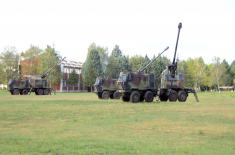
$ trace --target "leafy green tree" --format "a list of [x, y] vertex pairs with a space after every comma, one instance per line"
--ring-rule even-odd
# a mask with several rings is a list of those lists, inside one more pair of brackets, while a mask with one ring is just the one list
[[233, 76], [232, 75], [230, 66], [226, 60], [224, 59], [221, 64], [225, 69], [225, 71], [221, 78], [221, 84], [226, 85], [224, 86], [229, 86], [233, 85]]
[[43, 52], [43, 50], [36, 46], [32, 45], [31, 45], [29, 49], [22, 53], [21, 52], [21, 56], [25, 59], [31, 59], [39, 55]]
[[222, 81], [222, 77], [224, 73], [225, 75], [226, 70], [225, 66], [220, 62], [220, 58], [216, 57], [213, 59], [213, 62], [211, 70], [211, 77], [213, 80], [213, 85], [214, 83], [217, 87], [218, 91], [220, 91], [219, 89], [222, 82], [221, 79]]
[[67, 82], [68, 82], [69, 85], [73, 86], [73, 90], [74, 88], [74, 86], [78, 84], [78, 79], [79, 81], [78, 74], [77, 75], [74, 69], [73, 70], [70, 74]]
[[0, 84], [5, 83], [6, 83], [6, 78], [4, 70], [4, 66], [1, 60], [0, 61]]
[[132, 72], [133, 71], [137, 71], [142, 68], [143, 64], [144, 64], [145, 58], [142, 56], [134, 55], [136, 56], [132, 56], [129, 60]]
[[212, 67], [213, 67], [211, 64], [207, 65], [206, 63], [205, 67], [204, 72], [205, 77], [204, 75], [201, 86], [202, 90], [204, 86], [204, 90], [208, 90], [209, 88], [213, 86], [213, 81], [211, 77], [212, 72], [210, 71], [212, 71]]
[[233, 81], [233, 85], [235, 85], [235, 60], [231, 63], [230, 68], [230, 72], [232, 76]]
[[130, 68], [129, 62], [127, 57], [126, 57], [122, 55], [122, 51], [120, 49], [118, 45], [115, 45], [114, 49], [112, 51], [111, 55], [110, 55], [107, 67], [105, 71], [105, 75], [108, 77], [114, 78], [118, 78], [120, 72], [122, 71], [129, 70]]
[[93, 47], [92, 45], [88, 48], [88, 52], [86, 60], [83, 66], [82, 72], [83, 80], [84, 84], [89, 87], [92, 88], [93, 85], [95, 81], [96, 77], [104, 75], [103, 74], [102, 65], [100, 59], [101, 61], [99, 53], [96, 47]]
[[60, 65], [57, 64], [61, 61], [60, 60], [58, 53], [55, 50], [55, 49], [48, 45], [46, 49], [44, 51], [40, 56], [40, 60], [39, 73], [41, 75], [48, 72], [48, 76], [46, 77], [50, 82], [53, 86], [54, 85], [59, 83], [61, 78], [61, 72]]
[[89, 47], [89, 49], [87, 50], [96, 49], [98, 51], [100, 58], [100, 60], [102, 68], [101, 67], [102, 71], [102, 74], [104, 74], [108, 63], [108, 58], [109, 60], [108, 55], [108, 51], [107, 53], [108, 49], [100, 46], [98, 46], [94, 43], [92, 43]]
[[6, 84], [9, 80], [10, 79], [14, 79], [19, 78], [19, 54], [17, 54], [16, 49], [15, 47], [6, 47], [2, 53], [1, 52], [0, 58], [0, 62], [1, 82]]
[[184, 74], [185, 80], [185, 86], [188, 87], [193, 87], [194, 85], [193, 77], [189, 70], [189, 67], [188, 60], [183, 60], [185, 61], [181, 61], [178, 63], [178, 67], [177, 67], [179, 72]]
[[122, 56], [122, 71], [130, 71], [131, 70], [131, 66], [129, 61], [129, 57], [127, 56]]
[[28, 62], [27, 65], [22, 66], [24, 67], [25, 74], [24, 72], [24, 74], [32, 75], [36, 75], [40, 74], [40, 66], [38, 65], [40, 60], [39, 61], [39, 56], [42, 52], [44, 50], [42, 50], [38, 47], [31, 45], [29, 49], [24, 52], [21, 53], [21, 58], [26, 61]]
[[[160, 56], [156, 61], [155, 60], [151, 66], [152, 69], [155, 75], [157, 84], [160, 86], [161, 74], [166, 68], [170, 63], [170, 60], [168, 58]], [[155, 59], [155, 56], [152, 58]]]
[[205, 65], [204, 60], [200, 57], [198, 58], [193, 58], [195, 59], [189, 58], [186, 62], [187, 68], [186, 72], [187, 76], [185, 77], [188, 79], [188, 83], [190, 80], [191, 84], [190, 85], [197, 89], [200, 89], [200, 87], [203, 83], [203, 79], [204, 79], [206, 75], [205, 72]]
[[[147, 55], [146, 55], [144, 59], [143, 64], [141, 64], [141, 69], [145, 67], [149, 64], [151, 60], [149, 59]], [[152, 65], [148, 66], [145, 70], [146, 73], [150, 73], [152, 69], [151, 66]]]

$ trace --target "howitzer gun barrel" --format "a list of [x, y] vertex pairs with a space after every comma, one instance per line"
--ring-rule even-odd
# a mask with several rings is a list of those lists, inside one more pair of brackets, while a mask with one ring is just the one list
[[167, 46], [157, 57], [152, 60], [145, 66], [141, 69], [138, 70], [138, 72], [142, 72], [156, 60], [167, 50], [169, 49], [169, 46]]
[[182, 23], [179, 23], [178, 26], [178, 33], [176, 43], [174, 55], [172, 64], [175, 64], [176, 54], [178, 46], [179, 37], [181, 28], [182, 28]]
[[60, 60], [60, 61], [50, 68], [45, 72], [41, 75], [41, 77], [42, 79], [46, 78], [51, 71], [58, 65], [60, 65], [64, 60], [65, 62], [65, 58], [67, 57], [65, 57]]

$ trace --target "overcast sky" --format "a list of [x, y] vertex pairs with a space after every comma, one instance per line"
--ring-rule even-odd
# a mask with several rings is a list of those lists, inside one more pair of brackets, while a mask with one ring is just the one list
[[197, 0], [193, 1], [187, 0], [128, 0], [86, 0], [82, 1], [76, 0], [1, 0], [0, 5], [0, 51], [3, 51], [5, 46], [15, 46], [18, 52], [24, 51], [29, 48], [31, 44], [41, 48], [45, 48], [47, 44], [54, 45], [55, 49], [68, 59], [78, 61], [85, 61], [88, 47], [93, 41], [99, 46], [107, 47], [110, 53], [115, 44], [119, 45], [123, 53], [130, 56], [137, 55], [147, 55], [150, 57], [159, 53], [167, 46], [171, 48], [163, 54], [172, 60], [176, 39], [178, 22], [182, 22], [183, 26], [181, 33], [178, 50], [178, 55], [179, 59], [186, 59], [189, 57], [202, 57], [208, 64], [216, 56], [227, 60], [230, 64], [235, 58], [235, 0]]

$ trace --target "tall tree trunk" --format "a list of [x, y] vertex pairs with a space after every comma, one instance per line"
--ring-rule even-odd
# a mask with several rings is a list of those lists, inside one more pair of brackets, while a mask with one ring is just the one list
[[218, 78], [217, 80], [217, 88], [220, 94], [220, 86]]

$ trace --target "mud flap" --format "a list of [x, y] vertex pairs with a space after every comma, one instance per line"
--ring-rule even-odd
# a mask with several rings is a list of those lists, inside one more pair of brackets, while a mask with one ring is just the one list
[[28, 96], [29, 95], [30, 95], [32, 91], [32, 86], [29, 90]]
[[199, 100], [196, 92], [193, 93], [195, 98], [196, 102], [199, 102]]

